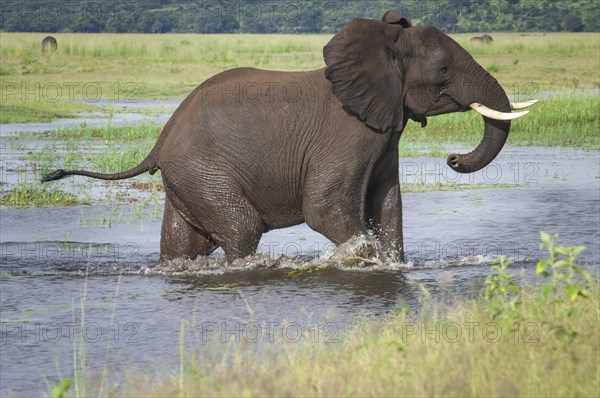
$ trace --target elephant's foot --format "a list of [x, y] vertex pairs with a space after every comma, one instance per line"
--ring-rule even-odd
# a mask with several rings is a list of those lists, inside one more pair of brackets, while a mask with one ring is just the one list
[[382, 236], [378, 233], [378, 237], [382, 244], [382, 249], [385, 256], [390, 262], [395, 262], [405, 263], [405, 258], [402, 240], [402, 238], [396, 238], [391, 241]]
[[235, 259], [240, 259], [255, 253], [265, 228], [264, 224], [260, 218], [255, 214], [247, 215], [237, 220], [244, 220], [244, 223], [239, 222], [234, 228], [230, 228], [223, 233], [215, 234], [215, 238], [219, 243], [225, 253], [226, 260], [230, 265]]

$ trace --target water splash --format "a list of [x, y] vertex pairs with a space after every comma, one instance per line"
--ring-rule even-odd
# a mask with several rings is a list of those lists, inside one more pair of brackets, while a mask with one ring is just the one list
[[328, 267], [333, 267], [344, 270], [361, 271], [386, 270], [394, 271], [404, 268], [413, 268], [413, 263], [400, 263], [386, 255], [382, 249], [381, 244], [371, 235], [363, 235], [352, 238], [336, 248], [331, 252], [319, 257], [313, 258], [306, 256], [288, 257], [283, 255], [275, 258], [262, 254], [248, 256], [242, 259], [238, 259], [228, 264], [224, 257], [200, 257], [194, 260], [186, 259], [178, 259], [162, 262], [152, 268], [146, 268], [143, 273], [150, 274], [220, 274], [235, 271], [270, 269], [306, 269]]

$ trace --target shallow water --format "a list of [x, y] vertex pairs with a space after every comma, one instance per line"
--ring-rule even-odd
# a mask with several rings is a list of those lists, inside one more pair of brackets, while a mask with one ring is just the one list
[[133, 125], [145, 122], [151, 122], [159, 124], [164, 124], [169, 119], [173, 112], [179, 105], [182, 101], [174, 100], [143, 100], [133, 99], [129, 102], [116, 102], [108, 100], [98, 100], [92, 104], [104, 107], [101, 112], [87, 113], [81, 114], [81, 117], [60, 119], [54, 120], [50, 122], [28, 123], [12, 123], [0, 124], [0, 137], [6, 137], [23, 133], [42, 132], [53, 131], [61, 129], [78, 127], [82, 125], [94, 127], [102, 127], [108, 125], [116, 126]]
[[[353, 260], [323, 269], [297, 268], [305, 264], [326, 264], [335, 246], [305, 225], [268, 232], [261, 241], [258, 256], [230, 267], [224, 266], [221, 251], [212, 255], [210, 261], [159, 265], [160, 218], [136, 220], [128, 216], [133, 204], [119, 204], [125, 216], [109, 228], [81, 221], [115, 213], [115, 206], [102, 204], [106, 191], [130, 190], [130, 184], [96, 184], [70, 179], [55, 185], [64, 189], [77, 184], [92, 189], [94, 205], [65, 208], [25, 209], [1, 208], [0, 229], [0, 252], [1, 350], [0, 371], [3, 381], [0, 394], [39, 395], [39, 391], [48, 391], [43, 376], [53, 384], [57, 379], [57, 362], [63, 375], [72, 373], [74, 343], [84, 340], [90, 373], [98, 372], [106, 365], [112, 372], [176, 367], [180, 329], [185, 323], [185, 350], [211, 351], [208, 338], [224, 341], [231, 339], [266, 344], [273, 338], [292, 340], [302, 332], [332, 342], [362, 313], [384, 314], [400, 306], [417, 307], [422, 285], [436, 298], [477, 296], [493, 260], [503, 253], [516, 263], [515, 273], [522, 267], [524, 279], [534, 282], [535, 261], [545, 255], [538, 249], [539, 231], [560, 232], [560, 245], [583, 244], [588, 247], [581, 257], [592, 271], [598, 272], [600, 253], [600, 153], [558, 148], [528, 148], [506, 147], [490, 167], [471, 175], [457, 175], [447, 170], [444, 159], [403, 159], [400, 166], [402, 183], [474, 185], [485, 183], [494, 188], [403, 194], [404, 230], [408, 264], [381, 263], [365, 264]], [[5, 146], [7, 159], [18, 162], [18, 151]], [[272, 326], [256, 338], [255, 323]], [[81, 299], [85, 293], [85, 315], [81, 311]], [[4, 178], [6, 190], [15, 181]]]

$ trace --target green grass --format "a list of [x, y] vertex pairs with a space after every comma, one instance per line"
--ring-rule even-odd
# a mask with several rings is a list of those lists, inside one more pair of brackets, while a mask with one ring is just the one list
[[[73, 83], [73, 98], [82, 99], [98, 96], [102, 98], [121, 101], [133, 98], [183, 98], [197, 85], [211, 76], [226, 69], [242, 66], [279, 70], [309, 70], [323, 67], [322, 49], [332, 35], [209, 35], [187, 34], [148, 35], [136, 34], [55, 34], [59, 44], [57, 52], [41, 54], [38, 43], [44, 35], [37, 33], [3, 33], [0, 53], [0, 83], [23, 84], [31, 89], [37, 83], [43, 88], [55, 83], [62, 87], [62, 100], [69, 100], [69, 89], [63, 82]], [[600, 37], [594, 33], [554, 33], [525, 36], [515, 33], [493, 34], [496, 43], [491, 46], [476, 46], [469, 43], [470, 34], [453, 35], [455, 39], [468, 50], [481, 65], [494, 71], [494, 75], [510, 94], [522, 96], [545, 90], [600, 87], [600, 79], [598, 75], [600, 54]], [[3, 103], [21, 97], [19, 92], [1, 99]], [[93, 89], [85, 93], [85, 85], [91, 85]]]
[[[600, 96], [592, 94], [586, 95], [578, 95], [574, 94], [545, 99], [541, 99], [537, 104], [529, 108], [528, 114], [512, 122], [507, 145], [522, 146], [560, 146], [577, 147], [589, 149], [599, 149], [600, 143]], [[413, 154], [432, 152], [439, 155], [440, 151], [435, 147], [444, 144], [468, 144], [475, 145], [479, 143], [483, 135], [484, 124], [481, 116], [473, 112], [465, 112], [442, 115], [429, 118], [427, 127], [421, 128], [419, 123], [409, 122], [400, 140], [400, 154], [405, 156]]]
[[0, 204], [8, 206], [33, 207], [55, 207], [81, 205], [89, 204], [88, 201], [79, 199], [77, 196], [57, 188], [53, 188], [47, 185], [41, 186], [37, 184], [18, 184], [11, 191], [4, 193], [0, 196]]
[[13, 123], [44, 122], [49, 122], [57, 119], [66, 118], [74, 118], [80, 116], [80, 113], [99, 111], [98, 107], [91, 105], [74, 102], [27, 101], [12, 100], [11, 101], [1, 102], [0, 120], [0, 124]]
[[136, 143], [135, 145], [124, 147], [118, 144], [110, 144], [98, 152], [84, 154], [85, 164], [85, 168], [101, 172], [110, 173], [118, 172], [128, 170], [141, 162], [148, 154], [155, 143]]
[[[160, 134], [163, 126], [153, 122], [145, 122], [135, 125], [114, 127], [109, 125], [101, 127], [84, 126], [61, 129], [50, 132], [46, 137], [59, 140], [74, 139], [101, 139], [107, 141], [121, 141], [156, 140]], [[28, 134], [33, 137], [39, 136], [39, 134]]]

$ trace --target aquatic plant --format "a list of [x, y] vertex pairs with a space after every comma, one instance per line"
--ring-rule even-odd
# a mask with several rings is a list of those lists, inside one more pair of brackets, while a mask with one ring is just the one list
[[31, 184], [18, 184], [10, 191], [0, 196], [0, 204], [11, 206], [27, 206], [40, 207], [63, 206], [71, 206], [75, 205], [90, 204], [86, 200], [78, 198], [77, 196], [57, 188], [52, 188], [44, 186], [39, 186]]

